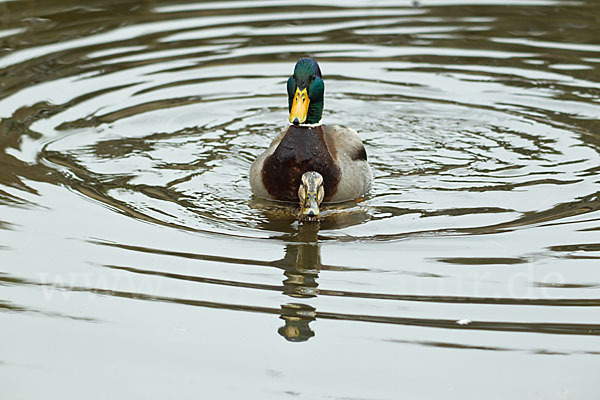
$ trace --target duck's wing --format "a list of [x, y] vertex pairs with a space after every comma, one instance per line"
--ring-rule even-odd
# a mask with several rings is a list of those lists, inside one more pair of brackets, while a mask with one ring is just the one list
[[360, 137], [357, 132], [350, 128], [339, 126], [324, 126], [324, 137], [332, 157], [341, 171], [341, 178], [338, 184], [337, 190], [330, 202], [338, 202], [352, 200], [362, 197], [369, 192], [372, 186], [372, 174], [371, 169], [367, 161], [367, 153]]

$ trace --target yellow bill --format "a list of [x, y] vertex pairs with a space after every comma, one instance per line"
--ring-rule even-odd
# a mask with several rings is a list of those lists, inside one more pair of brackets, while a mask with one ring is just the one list
[[[296, 90], [293, 101], [289, 117], [289, 122], [296, 124], [303, 124], [306, 120], [310, 101], [308, 96], [307, 89], [301, 91], [297, 87]], [[299, 121], [295, 122], [296, 118]]]

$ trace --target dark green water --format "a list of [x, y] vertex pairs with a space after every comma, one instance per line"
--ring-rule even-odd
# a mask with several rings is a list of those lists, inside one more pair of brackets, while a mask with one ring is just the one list
[[[215, 398], [282, 399], [600, 399], [600, 125], [600, 2], [539, 0], [373, 1], [240, 1], [187, 3], [152, 1], [10, 1], [0, 3], [0, 399]], [[324, 122], [354, 127], [363, 138], [375, 176], [373, 191], [363, 202], [328, 210], [320, 226], [298, 225], [274, 205], [252, 199], [248, 178], [249, 165], [287, 123], [286, 81], [298, 57], [313, 55], [321, 65], [326, 85]]]

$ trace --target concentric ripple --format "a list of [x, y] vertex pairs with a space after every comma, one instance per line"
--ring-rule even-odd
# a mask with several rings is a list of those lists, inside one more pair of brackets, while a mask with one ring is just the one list
[[[484, 365], [496, 363], [488, 354], [513, 353], [517, 371], [569, 354], [569, 367], [584, 377], [598, 357], [600, 282], [597, 265], [600, 258], [600, 46], [599, 9], [594, 1], [363, 1], [341, 4], [337, 1], [247, 1], [180, 3], [153, 1], [93, 2], [94, 6], [73, 6], [70, 2], [0, 1], [0, 256], [5, 260], [0, 271], [0, 316], [15, 334], [22, 323], [46, 328], [64, 345], [81, 330], [96, 339], [106, 327], [93, 332], [91, 325], [113, 322], [122, 327], [131, 321], [150, 330], [157, 328], [156, 316], [189, 331], [206, 329], [214, 345], [201, 348], [219, 364], [219, 351], [231, 346], [241, 364], [232, 371], [237, 375], [266, 348], [301, 341], [328, 343], [316, 351], [336, 360], [345, 355], [333, 342], [356, 347], [356, 356], [387, 369], [384, 355], [399, 349], [418, 359], [426, 353], [428, 369], [457, 353]], [[253, 199], [248, 180], [249, 166], [287, 123], [286, 81], [297, 59], [308, 54], [319, 60], [326, 84], [324, 123], [353, 127], [363, 139], [375, 177], [373, 191], [361, 202], [327, 206], [320, 225], [298, 225], [292, 206]], [[252, 392], [259, 399], [293, 392], [311, 398], [372, 396], [365, 388], [318, 384], [312, 388], [297, 386], [292, 378], [307, 377], [278, 360], [258, 362], [259, 369], [287, 376], [270, 393]], [[37, 354], [54, 359], [54, 352], [19, 344], [0, 361], [10, 376], [23, 376], [12, 365], [32, 363]], [[380, 389], [381, 398], [394, 398], [393, 373], [387, 370], [368, 380]], [[560, 392], [563, 382], [549, 371], [543, 376], [551, 394]], [[422, 377], [407, 389], [416, 399], [430, 390]], [[592, 388], [574, 379], [564, 383], [571, 392], [589, 394]], [[255, 349], [234, 344], [246, 328]], [[138, 331], [116, 328], [127, 343]], [[171, 367], [187, 378], [188, 366], [175, 363]], [[526, 384], [497, 393], [514, 396]], [[170, 333], [158, 330], [161, 340], [173, 340]], [[215, 395], [235, 393], [224, 385]], [[340, 373], [359, 374], [339, 365]], [[206, 376], [223, 377], [217, 368]], [[315, 363], [297, 361], [309, 370]]]

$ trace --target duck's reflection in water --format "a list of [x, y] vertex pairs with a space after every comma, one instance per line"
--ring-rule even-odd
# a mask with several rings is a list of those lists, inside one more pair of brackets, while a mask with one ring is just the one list
[[[289, 296], [296, 298], [309, 298], [317, 296], [318, 292], [317, 278], [321, 268], [320, 247], [318, 240], [319, 225], [315, 223], [298, 225], [298, 232], [286, 246], [285, 255], [280, 265], [284, 268], [283, 292]], [[309, 323], [315, 320], [316, 309], [309, 305], [298, 303], [282, 304], [280, 317], [286, 324], [278, 329], [279, 334], [289, 341], [298, 342], [307, 340], [316, 334], [309, 328]]]
[[280, 318], [285, 321], [285, 325], [278, 328], [278, 333], [287, 340], [293, 342], [303, 342], [316, 335], [315, 332], [309, 327], [310, 322], [314, 321], [316, 317], [316, 309], [313, 307], [305, 304], [293, 303], [289, 303], [281, 305], [281, 313]]
[[285, 250], [285, 256], [281, 261], [281, 266], [284, 270], [284, 274], [285, 278], [283, 282], [284, 289], [284, 293], [290, 296], [298, 298], [307, 298], [314, 297], [318, 294], [317, 283], [318, 274], [321, 268], [320, 245], [318, 242], [318, 234], [319, 226], [317, 223], [299, 224], [297, 234], [287, 243]]
[[[336, 210], [332, 212], [325, 212], [325, 217], [320, 222], [308, 223], [302, 223], [294, 222], [297, 214], [295, 209], [289, 205], [256, 202], [252, 205], [262, 211], [267, 220], [261, 224], [261, 228], [283, 233], [275, 237], [286, 242], [284, 258], [274, 263], [278, 267], [284, 269], [283, 293], [296, 299], [316, 297], [319, 293], [317, 278], [322, 267], [318, 234], [320, 229], [335, 229], [362, 223], [369, 218], [364, 209], [349, 207], [345, 210]], [[281, 305], [280, 317], [286, 324], [278, 329], [279, 334], [289, 341], [298, 342], [305, 341], [316, 335], [308, 325], [316, 319], [316, 309], [309, 305], [295, 302]]]

